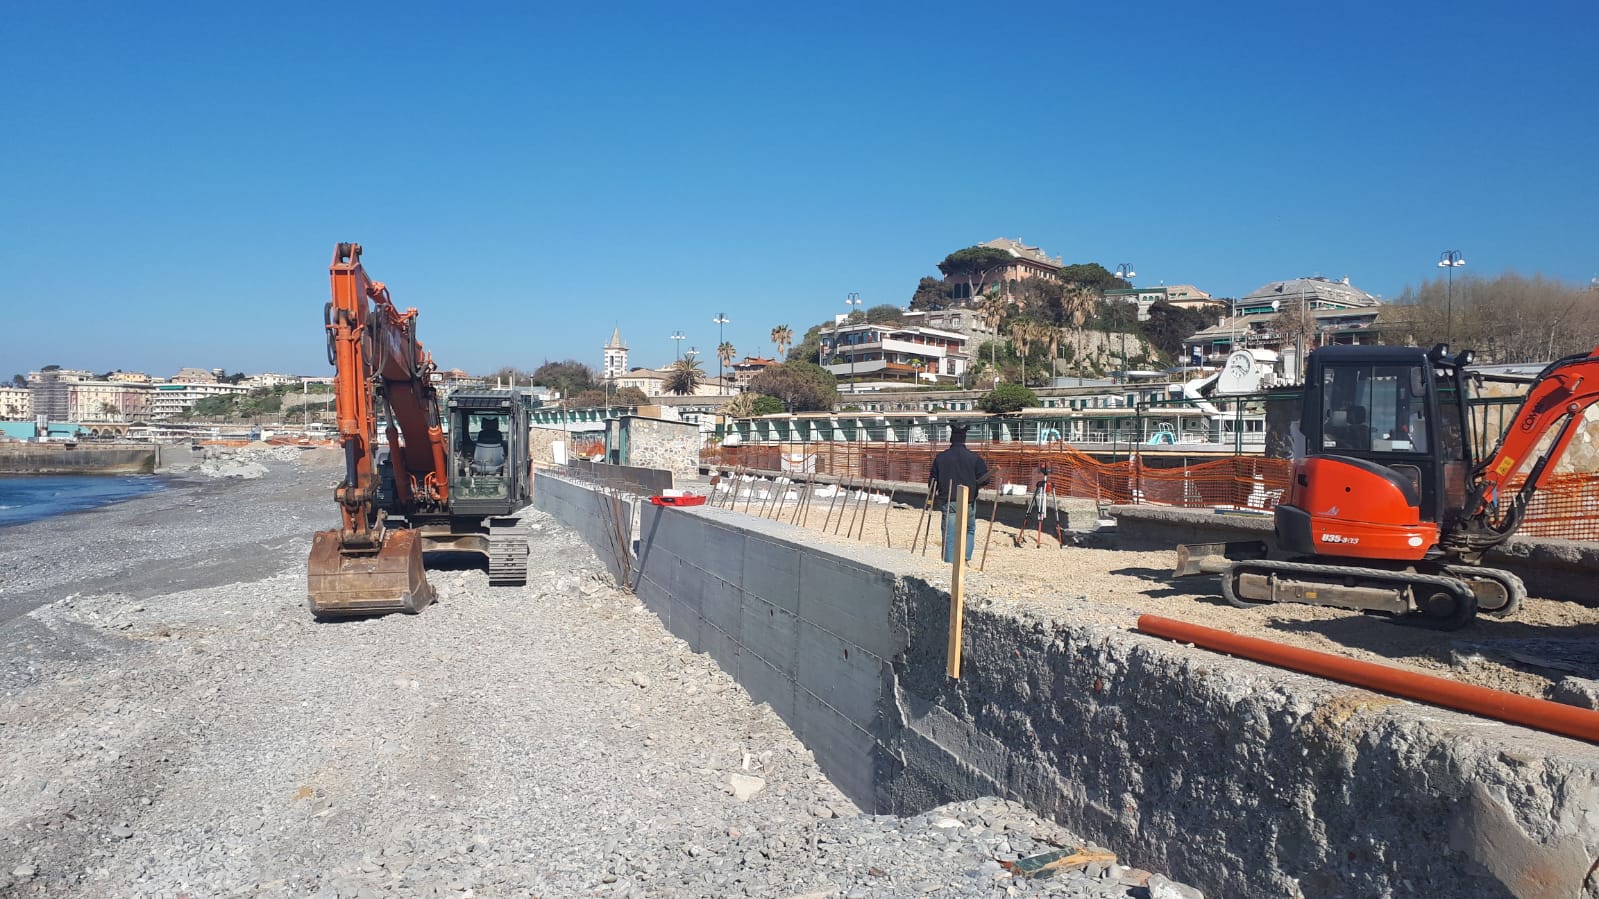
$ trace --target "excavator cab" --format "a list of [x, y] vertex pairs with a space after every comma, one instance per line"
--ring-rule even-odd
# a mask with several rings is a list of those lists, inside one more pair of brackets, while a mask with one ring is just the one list
[[1468, 451], [1464, 421], [1464, 384], [1461, 365], [1442, 346], [1429, 351], [1413, 347], [1335, 346], [1317, 349], [1308, 359], [1300, 430], [1304, 439], [1304, 457], [1297, 461], [1287, 502], [1277, 507], [1276, 526], [1279, 547], [1293, 553], [1380, 559], [1421, 559], [1436, 553], [1440, 530], [1449, 527], [1464, 502]]
[[508, 390], [459, 391], [448, 396], [446, 413], [452, 437], [451, 486], [453, 514], [460, 515], [504, 515], [527, 504], [527, 418], [518, 397]]

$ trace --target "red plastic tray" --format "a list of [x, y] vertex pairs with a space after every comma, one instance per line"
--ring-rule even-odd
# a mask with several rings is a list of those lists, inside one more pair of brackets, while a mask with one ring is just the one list
[[649, 498], [651, 503], [660, 506], [693, 506], [702, 505], [707, 501], [705, 496], [653, 496]]

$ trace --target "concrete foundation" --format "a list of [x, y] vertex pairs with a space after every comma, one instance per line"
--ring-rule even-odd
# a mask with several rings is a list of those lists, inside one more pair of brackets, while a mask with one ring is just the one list
[[[1402, 701], [1078, 620], [1026, 618], [970, 607], [965, 624], [963, 679], [944, 676], [948, 607], [946, 567], [902, 553], [864, 548], [845, 556], [782, 524], [706, 507], [679, 509], [641, 505], [632, 567], [636, 593], [678, 637], [713, 657], [757, 699], [771, 704], [813, 751], [829, 776], [866, 810], [910, 814], [949, 801], [994, 794], [1011, 797], [1120, 852], [1124, 860], [1200, 886], [1211, 896], [1291, 897], [1350, 896], [1572, 897], [1597, 895], [1590, 873], [1599, 841], [1599, 749], [1589, 745]], [[538, 503], [608, 553], [587, 487], [541, 479]]]

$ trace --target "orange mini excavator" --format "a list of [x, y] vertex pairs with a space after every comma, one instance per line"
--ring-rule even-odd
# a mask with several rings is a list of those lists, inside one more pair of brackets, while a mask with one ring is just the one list
[[530, 492], [526, 396], [503, 390], [459, 391], [448, 396], [450, 441], [441, 417], [435, 364], [416, 337], [416, 309], [397, 311], [383, 283], [369, 280], [362, 266], [360, 245], [339, 243], [330, 269], [332, 298], [323, 311], [329, 362], [334, 365], [338, 436], [345, 458], [345, 477], [334, 493], [342, 514], [341, 528], [316, 533], [309, 558], [309, 606], [317, 618], [421, 611], [436, 595], [423, 570], [423, 548], [476, 551], [489, 557], [490, 584], [525, 584], [528, 549], [518, 511], [527, 504]]
[[1270, 559], [1262, 542], [1179, 546], [1177, 576], [1220, 573], [1223, 596], [1235, 606], [1248, 607], [1270, 602], [1303, 602], [1415, 617], [1421, 622], [1444, 630], [1462, 627], [1480, 610], [1496, 617], [1512, 614], [1525, 597], [1525, 587], [1514, 573], [1479, 565], [1485, 552], [1514, 534], [1534, 493], [1543, 485], [1583, 422], [1585, 410], [1599, 400], [1599, 349], [1553, 361], [1532, 381], [1510, 424], [1491, 451], [1478, 452], [1471, 424], [1468, 390], [1482, 375], [1469, 371], [1471, 352], [1451, 355], [1446, 347], [1329, 346], [1308, 355], [1300, 430], [1305, 446], [1296, 462], [1287, 500], [1275, 509], [1275, 543], [1291, 559]]

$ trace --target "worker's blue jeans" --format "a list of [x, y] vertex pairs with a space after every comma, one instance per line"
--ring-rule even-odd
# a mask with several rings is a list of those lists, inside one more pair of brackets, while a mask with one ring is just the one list
[[[943, 562], [948, 563], [953, 562], [956, 523], [958, 519], [958, 502], [952, 499], [944, 503], [942, 515], [943, 549]], [[968, 510], [966, 536], [965, 558], [969, 563], [973, 557], [977, 519], [975, 502], [972, 502]]]

